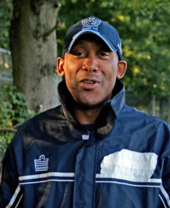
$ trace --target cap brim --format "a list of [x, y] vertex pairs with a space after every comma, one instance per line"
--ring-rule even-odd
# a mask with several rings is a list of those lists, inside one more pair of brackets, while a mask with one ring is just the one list
[[81, 36], [85, 34], [94, 34], [101, 38], [106, 44], [109, 48], [111, 51], [117, 51], [117, 49], [109, 44], [109, 41], [104, 37], [97, 31], [92, 30], [88, 29], [83, 29], [85, 30], [82, 30], [75, 35], [72, 40], [68, 48], [67, 53], [69, 53], [73, 45], [77, 39]]

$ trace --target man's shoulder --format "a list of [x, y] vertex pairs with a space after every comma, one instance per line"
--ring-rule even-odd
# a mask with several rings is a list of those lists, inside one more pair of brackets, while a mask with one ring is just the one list
[[21, 129], [22, 127], [25, 128], [33, 123], [36, 124], [34, 123], [41, 122], [47, 122], [55, 120], [56, 122], [59, 118], [60, 120], [63, 114], [62, 111], [63, 113], [61, 106], [56, 106], [58, 107], [52, 108], [43, 112], [39, 113], [33, 117], [29, 119], [24, 123], [22, 124]]
[[65, 117], [63, 113], [62, 108], [61, 106], [56, 106], [58, 107], [53, 108], [38, 114], [28, 120], [20, 126], [18, 130], [13, 139], [13, 141], [14, 141], [20, 137], [23, 138], [23, 135], [28, 135], [35, 136], [35, 138], [37, 138], [42, 134], [50, 130], [48, 129], [55, 125], [56, 126], [61, 124], [59, 123], [63, 123], [65, 119]]
[[137, 109], [128, 105], [124, 104], [123, 110], [122, 111], [122, 115], [120, 116], [124, 116], [130, 119], [130, 120], [134, 120], [139, 123], [142, 122], [143, 122], [147, 124], [152, 123], [152, 124], [157, 126], [158, 125], [163, 125], [168, 128], [170, 129], [170, 125], [166, 122], [163, 120], [157, 117], [156, 117], [144, 112]]

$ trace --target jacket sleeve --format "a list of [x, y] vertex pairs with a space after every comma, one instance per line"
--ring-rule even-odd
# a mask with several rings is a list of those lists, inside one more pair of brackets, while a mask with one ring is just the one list
[[162, 176], [162, 185], [160, 189], [160, 198], [162, 201], [164, 205], [164, 207], [166, 207], [170, 208], [170, 153], [169, 151], [169, 156], [165, 157], [164, 160], [164, 166]]
[[12, 145], [10, 144], [6, 152], [2, 161], [1, 179], [0, 192], [0, 207], [3, 208], [10, 208], [15, 207], [17, 206], [19, 208], [22, 200], [22, 193], [21, 188], [19, 184], [17, 170], [15, 159], [15, 157]]

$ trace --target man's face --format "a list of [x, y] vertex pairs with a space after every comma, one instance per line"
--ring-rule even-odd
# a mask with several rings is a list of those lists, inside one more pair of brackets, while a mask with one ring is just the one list
[[119, 66], [121, 62], [119, 62], [117, 52], [111, 52], [107, 45], [98, 37], [94, 35], [85, 36], [81, 36], [74, 44], [70, 52], [65, 54], [64, 59], [58, 57], [57, 66], [59, 75], [64, 76], [65, 74], [65, 79], [67, 87], [73, 97], [77, 102], [85, 107], [92, 108], [101, 104], [108, 100], [112, 97], [112, 91], [115, 85], [116, 77], [122, 78], [124, 74], [126, 69], [120, 69], [121, 67]]

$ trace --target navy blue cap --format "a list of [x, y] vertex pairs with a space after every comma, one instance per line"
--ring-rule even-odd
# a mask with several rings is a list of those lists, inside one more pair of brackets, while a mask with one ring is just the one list
[[96, 17], [92, 16], [82, 20], [79, 22], [71, 26], [67, 31], [64, 39], [63, 54], [63, 56], [65, 52], [68, 53], [69, 53], [73, 45], [77, 39], [78, 38], [82, 35], [87, 34], [94, 34], [101, 38], [106, 44], [110, 49], [112, 51], [117, 51], [117, 52], [119, 56], [119, 60], [122, 60], [122, 55], [121, 40], [117, 31], [114, 27], [108, 24], [104, 21], [99, 19]]

